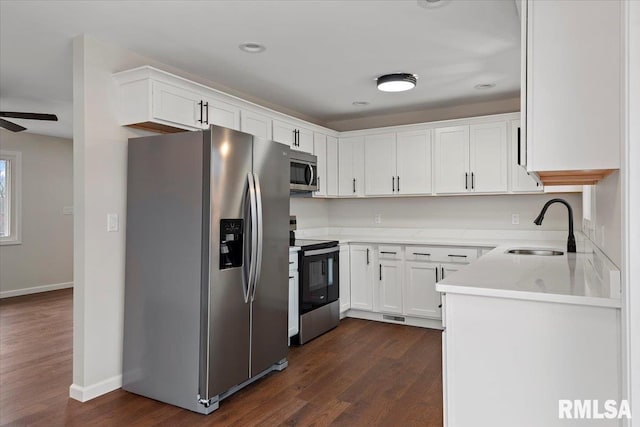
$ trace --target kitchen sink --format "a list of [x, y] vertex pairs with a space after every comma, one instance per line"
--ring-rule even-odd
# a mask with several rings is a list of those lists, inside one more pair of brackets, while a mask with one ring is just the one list
[[505, 252], [509, 254], [524, 255], [528, 255], [549, 256], [557, 256], [562, 255], [565, 253], [557, 250], [547, 249], [535, 249], [513, 248], [515, 249], [510, 249]]

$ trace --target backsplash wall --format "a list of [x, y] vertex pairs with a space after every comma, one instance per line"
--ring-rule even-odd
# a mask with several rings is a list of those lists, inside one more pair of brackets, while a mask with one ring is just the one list
[[[298, 215], [298, 229], [332, 226], [360, 227], [437, 228], [484, 229], [508, 229], [531, 230], [538, 229], [532, 222], [547, 200], [557, 197], [566, 199], [573, 207], [576, 230], [580, 230], [582, 214], [582, 202], [581, 193], [555, 194], [475, 196], [406, 197], [354, 199], [332, 199], [328, 200], [304, 198], [291, 198], [291, 215]], [[563, 205], [549, 208], [541, 229], [546, 230], [568, 230], [567, 212]], [[520, 225], [512, 225], [512, 213], [519, 214]], [[377, 225], [373, 219], [379, 213], [382, 221]]]

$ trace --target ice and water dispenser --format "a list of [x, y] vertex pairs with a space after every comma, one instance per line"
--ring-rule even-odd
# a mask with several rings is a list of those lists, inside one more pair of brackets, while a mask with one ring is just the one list
[[230, 268], [241, 267], [243, 262], [243, 238], [244, 228], [243, 219], [220, 219], [220, 270]]

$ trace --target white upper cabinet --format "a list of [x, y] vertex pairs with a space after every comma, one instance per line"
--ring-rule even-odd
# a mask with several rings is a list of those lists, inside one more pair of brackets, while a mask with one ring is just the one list
[[240, 108], [237, 107], [228, 103], [212, 99], [203, 99], [204, 105], [204, 114], [205, 116], [201, 127], [205, 129], [212, 125], [222, 126], [231, 129], [240, 130]]
[[364, 195], [364, 137], [358, 136], [353, 137], [348, 137], [340, 138], [338, 144], [338, 196], [360, 196]]
[[456, 126], [435, 129], [434, 165], [435, 193], [463, 193], [468, 191], [469, 187], [469, 126]]
[[435, 173], [435, 193], [502, 193], [508, 191], [508, 157], [507, 126], [506, 121], [493, 122], [442, 128], [435, 129], [434, 167]]
[[543, 186], [538, 184], [538, 183], [526, 170], [524, 166], [522, 166], [523, 160], [526, 154], [523, 149], [521, 136], [519, 139], [519, 135], [521, 135], [520, 120], [511, 120], [511, 133], [510, 138], [511, 142], [510, 159], [511, 172], [510, 181], [511, 186], [510, 190], [514, 192], [538, 192], [543, 191]]
[[414, 195], [423, 194], [429, 194], [432, 192], [431, 175], [432, 168], [431, 149], [431, 130], [420, 130], [422, 131], [399, 132], [396, 136], [396, 194]]
[[272, 140], [272, 126], [271, 119], [267, 116], [246, 110], [241, 110], [241, 131], [269, 140]]
[[327, 154], [326, 163], [327, 167], [325, 183], [326, 185], [327, 196], [331, 196], [334, 197], [338, 195], [338, 139], [335, 137], [327, 136]]
[[194, 129], [202, 127], [204, 122], [204, 104], [201, 96], [197, 93], [193, 92], [161, 82], [152, 82], [152, 114], [153, 118], [164, 122], [168, 125], [174, 125], [184, 128], [189, 128]]
[[506, 192], [508, 189], [508, 157], [507, 124], [504, 120], [499, 122], [480, 124], [470, 126], [470, 160], [471, 190], [477, 192]]
[[396, 133], [384, 133], [386, 134], [372, 135], [365, 136], [364, 150], [365, 154], [364, 165], [365, 163], [365, 195], [390, 195], [395, 193], [396, 171]]
[[577, 1], [525, 1], [523, 3], [523, 69], [527, 71], [522, 90], [524, 126], [526, 130], [527, 169], [538, 173], [544, 183], [573, 184], [593, 183], [620, 166], [622, 99], [625, 87], [621, 68], [624, 64], [623, 55], [623, 26], [622, 12], [625, 2], [601, 0]]
[[289, 123], [277, 120], [273, 120], [273, 140], [289, 145], [294, 150], [306, 152], [312, 154], [314, 150], [314, 139], [312, 131]]
[[317, 178], [318, 190], [312, 195], [315, 197], [327, 197], [327, 136], [319, 133], [314, 133], [314, 154], [317, 158]]

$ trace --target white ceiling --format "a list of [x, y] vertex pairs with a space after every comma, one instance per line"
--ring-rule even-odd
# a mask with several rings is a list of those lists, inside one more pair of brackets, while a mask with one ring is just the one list
[[[376, 114], [396, 113], [514, 96], [519, 92], [520, 39], [519, 20], [514, 2], [506, 0], [443, 0], [439, 7], [425, 9], [418, 0], [349, 1], [17, 1], [1, 0], [0, 8], [0, 108], [57, 113], [62, 117], [59, 123], [19, 122], [34, 132], [71, 137], [72, 69], [72, 38], [83, 33], [121, 46], [252, 96], [300, 113], [322, 123]], [[402, 93], [383, 93], [376, 90], [374, 80], [378, 75], [399, 71], [415, 73], [419, 76], [417, 89]], [[264, 43], [268, 50], [259, 54], [247, 54], [238, 49], [239, 44], [248, 41]], [[495, 89], [481, 91], [473, 88], [478, 83], [496, 83]], [[368, 107], [353, 107], [352, 101], [369, 101]]]

